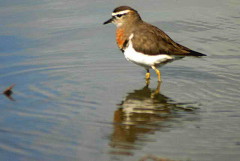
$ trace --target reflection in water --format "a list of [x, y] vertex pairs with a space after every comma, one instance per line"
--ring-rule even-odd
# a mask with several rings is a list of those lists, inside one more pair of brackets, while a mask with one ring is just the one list
[[188, 104], [184, 103], [178, 103], [174, 101], [166, 96], [160, 93], [160, 83], [157, 87], [155, 90], [150, 89], [147, 84], [141, 89], [132, 91], [134, 92], [128, 94], [126, 98], [119, 104], [120, 108], [117, 109], [114, 114], [114, 129], [113, 133], [111, 137], [111, 141], [110, 146], [115, 149], [111, 153], [115, 154], [132, 155], [132, 153], [125, 150], [135, 149], [139, 149], [138, 145], [142, 146], [140, 142], [145, 142], [150, 141], [142, 134], [152, 134], [156, 131], [162, 130], [167, 125], [162, 125], [173, 118], [179, 117], [178, 115], [178, 111], [194, 111], [195, 107], [188, 107]]

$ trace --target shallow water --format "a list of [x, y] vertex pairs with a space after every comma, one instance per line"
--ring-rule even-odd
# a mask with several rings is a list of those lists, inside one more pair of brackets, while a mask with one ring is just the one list
[[[32, 0], [10, 1], [2, 0], [0, 4], [0, 91], [15, 83], [11, 99], [0, 94], [1, 117], [0, 122], [0, 160], [105, 160], [137, 160], [148, 155], [175, 160], [223, 160], [237, 160], [240, 156], [240, 114], [239, 101], [240, 79], [239, 72], [240, 14], [239, 10], [240, 4], [237, 0], [221, 1], [208, 0], [200, 1], [150, 1], [131, 2], [127, 1], [71, 1], [57, 0], [36, 2]], [[159, 27], [165, 31], [176, 41], [188, 47], [208, 55], [203, 58], [185, 58], [162, 67], [163, 84], [158, 85], [156, 76], [153, 71], [150, 85], [146, 87], [144, 79], [145, 71], [141, 68], [126, 61], [121, 52], [117, 49], [114, 38], [115, 27], [111, 25], [102, 26], [102, 22], [109, 19], [112, 9], [122, 4], [127, 4], [137, 9], [141, 14], [143, 19]]]

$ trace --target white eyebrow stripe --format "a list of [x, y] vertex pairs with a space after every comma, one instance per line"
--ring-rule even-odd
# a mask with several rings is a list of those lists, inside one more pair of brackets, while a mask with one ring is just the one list
[[112, 16], [117, 16], [115, 15], [121, 14], [119, 15], [125, 14], [130, 12], [130, 10], [123, 10], [125, 11], [121, 11], [113, 13], [112, 12]]

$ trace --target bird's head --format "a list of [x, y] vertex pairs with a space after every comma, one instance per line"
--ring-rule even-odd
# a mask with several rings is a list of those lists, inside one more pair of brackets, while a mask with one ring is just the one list
[[114, 24], [118, 27], [122, 26], [124, 24], [130, 24], [138, 21], [142, 19], [141, 18], [137, 11], [132, 8], [128, 6], [122, 6], [115, 8], [112, 13], [112, 17], [110, 19], [103, 23], [104, 25], [109, 23], [113, 23]]

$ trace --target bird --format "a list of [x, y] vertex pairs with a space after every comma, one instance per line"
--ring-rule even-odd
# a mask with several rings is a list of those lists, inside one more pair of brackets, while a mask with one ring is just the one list
[[131, 62], [141, 66], [146, 69], [145, 79], [148, 81], [150, 80], [150, 69], [153, 69], [156, 73], [158, 78], [158, 82], [162, 81], [161, 77], [161, 73], [158, 68], [165, 64], [182, 58], [186, 56], [190, 56], [201, 57], [206, 55], [196, 51], [190, 49], [176, 42], [169, 37], [164, 31], [153, 25], [143, 21], [138, 11], [128, 6], [119, 6], [113, 10], [111, 18], [103, 23], [104, 25], [106, 24], [113, 23], [116, 27], [116, 41], [119, 48], [123, 53], [126, 59]]

